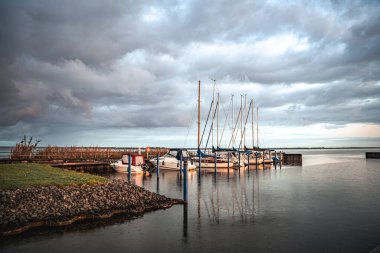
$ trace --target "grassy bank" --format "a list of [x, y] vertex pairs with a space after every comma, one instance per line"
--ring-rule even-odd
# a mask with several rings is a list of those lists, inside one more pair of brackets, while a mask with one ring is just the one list
[[0, 164], [0, 189], [7, 189], [22, 188], [34, 186], [59, 185], [86, 184], [103, 183], [109, 181], [106, 178], [98, 176], [82, 173], [71, 171], [66, 171], [58, 168], [54, 168], [48, 165], [44, 164], [27, 163], [25, 164]]

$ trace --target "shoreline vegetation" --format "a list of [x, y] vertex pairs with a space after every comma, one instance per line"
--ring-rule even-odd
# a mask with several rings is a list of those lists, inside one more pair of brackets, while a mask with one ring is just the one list
[[98, 176], [53, 168], [48, 165], [36, 164], [0, 164], [0, 236], [7, 236], [21, 233], [34, 227], [49, 226], [63, 226], [71, 224], [79, 220], [88, 220], [109, 218], [116, 214], [123, 214], [131, 218], [148, 211], [168, 208], [176, 204], [184, 204], [183, 200], [173, 199], [151, 192], [127, 182], [111, 180]]

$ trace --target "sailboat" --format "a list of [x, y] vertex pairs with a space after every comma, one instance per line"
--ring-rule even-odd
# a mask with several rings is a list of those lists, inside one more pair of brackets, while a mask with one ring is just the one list
[[[228, 162], [228, 158], [223, 158], [214, 151], [214, 155], [208, 155], [200, 150], [201, 144], [205, 131], [210, 114], [210, 112], [214, 109], [211, 127], [210, 126], [210, 131], [206, 145], [207, 146], [211, 132], [213, 131], [213, 125], [215, 116], [218, 111], [219, 107], [219, 93], [218, 96], [218, 100], [215, 108], [213, 108], [214, 101], [214, 96], [213, 94], [213, 99], [211, 103], [207, 119], [203, 133], [201, 139], [200, 132], [200, 80], [198, 83], [198, 142], [197, 157], [193, 158], [195, 165], [199, 168], [205, 169], [212, 168], [233, 168], [233, 162]], [[218, 118], [217, 120], [217, 134], [218, 132]], [[214, 81], [214, 88], [215, 90], [215, 79]]]

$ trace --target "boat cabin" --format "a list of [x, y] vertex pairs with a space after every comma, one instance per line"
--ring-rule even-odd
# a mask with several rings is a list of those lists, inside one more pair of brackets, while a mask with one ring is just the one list
[[[142, 155], [136, 154], [132, 154], [130, 155], [131, 157], [131, 165], [136, 166], [140, 165], [145, 163], [144, 158], [144, 156]], [[122, 163], [124, 164], [128, 164], [128, 157], [129, 155], [123, 155], [122, 158]]]
[[185, 161], [190, 160], [191, 158], [187, 150], [188, 149], [170, 149], [168, 153], [164, 156], [173, 157], [174, 157], [178, 160], [180, 160], [181, 155], [182, 156], [182, 160]]

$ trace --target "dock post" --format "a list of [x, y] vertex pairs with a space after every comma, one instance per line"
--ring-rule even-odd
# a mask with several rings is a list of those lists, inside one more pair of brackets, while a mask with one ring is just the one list
[[188, 188], [187, 183], [187, 162], [185, 162], [184, 170], [183, 171], [184, 175], [183, 180], [184, 180], [183, 183], [184, 190], [183, 191], [183, 199], [187, 204], [188, 199], [187, 186]]
[[228, 151], [227, 156], [227, 160], [228, 166], [227, 164], [228, 168], [228, 173], [229, 175], [230, 165], [230, 154]]
[[157, 157], [156, 155], [157, 158], [156, 169], [156, 176], [159, 177], [159, 156], [157, 153]]
[[198, 175], [200, 178], [201, 174], [201, 154], [199, 149], [198, 158], [199, 159], [198, 162], [199, 162], [198, 169]]
[[183, 160], [182, 155], [180, 155], [179, 168], [180, 172], [180, 176], [182, 176], [182, 166]]
[[216, 162], [217, 156], [215, 151], [214, 156], [214, 174], [216, 177], [216, 166], [217, 160]]
[[131, 155], [128, 155], [128, 181], [131, 181]]
[[258, 157], [258, 152], [255, 153], [256, 165], [256, 171], [258, 168], [258, 159], [257, 155]]
[[248, 169], [248, 173], [249, 175], [250, 162], [249, 157], [249, 153], [247, 153], [247, 157]]
[[238, 150], [238, 171], [240, 175], [240, 169], [241, 159], [240, 154], [240, 150]]

